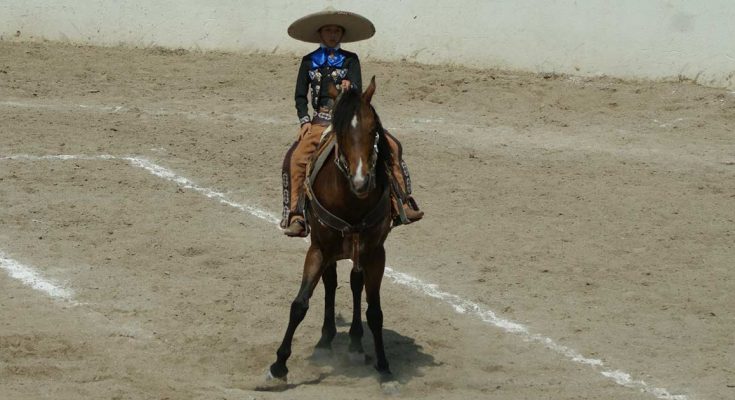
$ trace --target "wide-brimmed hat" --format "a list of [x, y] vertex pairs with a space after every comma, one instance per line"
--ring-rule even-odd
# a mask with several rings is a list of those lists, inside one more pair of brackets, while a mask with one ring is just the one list
[[345, 31], [341, 43], [354, 42], [367, 39], [371, 37], [375, 34], [375, 28], [371, 21], [364, 17], [355, 13], [337, 10], [329, 6], [325, 10], [302, 17], [291, 24], [288, 29], [288, 34], [295, 39], [311, 43], [320, 43], [321, 39], [318, 31], [322, 27], [328, 25], [337, 25], [342, 27]]

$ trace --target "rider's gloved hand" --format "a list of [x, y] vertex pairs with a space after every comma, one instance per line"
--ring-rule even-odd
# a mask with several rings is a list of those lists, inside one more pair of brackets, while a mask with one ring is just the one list
[[307, 122], [302, 125], [301, 126], [298, 133], [298, 140], [301, 140], [311, 128], [311, 123]]

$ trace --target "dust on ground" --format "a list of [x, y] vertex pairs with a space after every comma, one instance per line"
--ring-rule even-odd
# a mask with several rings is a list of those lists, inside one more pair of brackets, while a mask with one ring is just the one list
[[[733, 277], [735, 206], [735, 93], [681, 82], [636, 82], [374, 61], [363, 60], [363, 77], [376, 76], [378, 88], [373, 102], [386, 127], [402, 141], [417, 198], [428, 216], [418, 224], [396, 229], [387, 240], [390, 266], [492, 309], [504, 317], [649, 384], [695, 399], [726, 399], [735, 396]], [[347, 266], [341, 265], [337, 304], [339, 323], [334, 356], [324, 361], [309, 358], [322, 324], [323, 291], [318, 287], [306, 319], [297, 332], [290, 368], [291, 388], [284, 393], [255, 392], [274, 356], [288, 319], [288, 307], [298, 288], [305, 242], [286, 238], [271, 224], [129, 165], [125, 160], [2, 160], [0, 167], [0, 251], [74, 290], [76, 304], [53, 300], [0, 273], [0, 397], [18, 399], [130, 399], [371, 398], [382, 394], [371, 366], [349, 364], [344, 359], [350, 300]], [[242, 203], [279, 213], [281, 159], [297, 132], [292, 83], [299, 59], [290, 56], [89, 47], [50, 43], [0, 42], [0, 155], [83, 155], [142, 156]], [[386, 281], [383, 287], [387, 353], [401, 390], [399, 397], [460, 398], [648, 399], [654, 396], [618, 385], [593, 369], [454, 310], [449, 305]], [[366, 328], [366, 350], [372, 347]]]

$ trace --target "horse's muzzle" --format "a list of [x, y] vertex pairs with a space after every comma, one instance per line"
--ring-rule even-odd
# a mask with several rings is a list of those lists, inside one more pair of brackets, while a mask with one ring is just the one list
[[367, 178], [359, 179], [354, 176], [351, 177], [350, 182], [350, 186], [351, 190], [355, 196], [361, 199], [366, 198], [369, 194], [371, 190], [375, 188], [375, 180], [373, 174], [367, 174]]

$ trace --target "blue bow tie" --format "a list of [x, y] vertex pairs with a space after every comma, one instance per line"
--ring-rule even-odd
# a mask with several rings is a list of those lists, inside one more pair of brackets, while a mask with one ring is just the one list
[[313, 53], [311, 58], [312, 64], [312, 69], [320, 68], [326, 66], [330, 67], [341, 68], [343, 65], [345, 58], [344, 54], [338, 49], [323, 47]]

